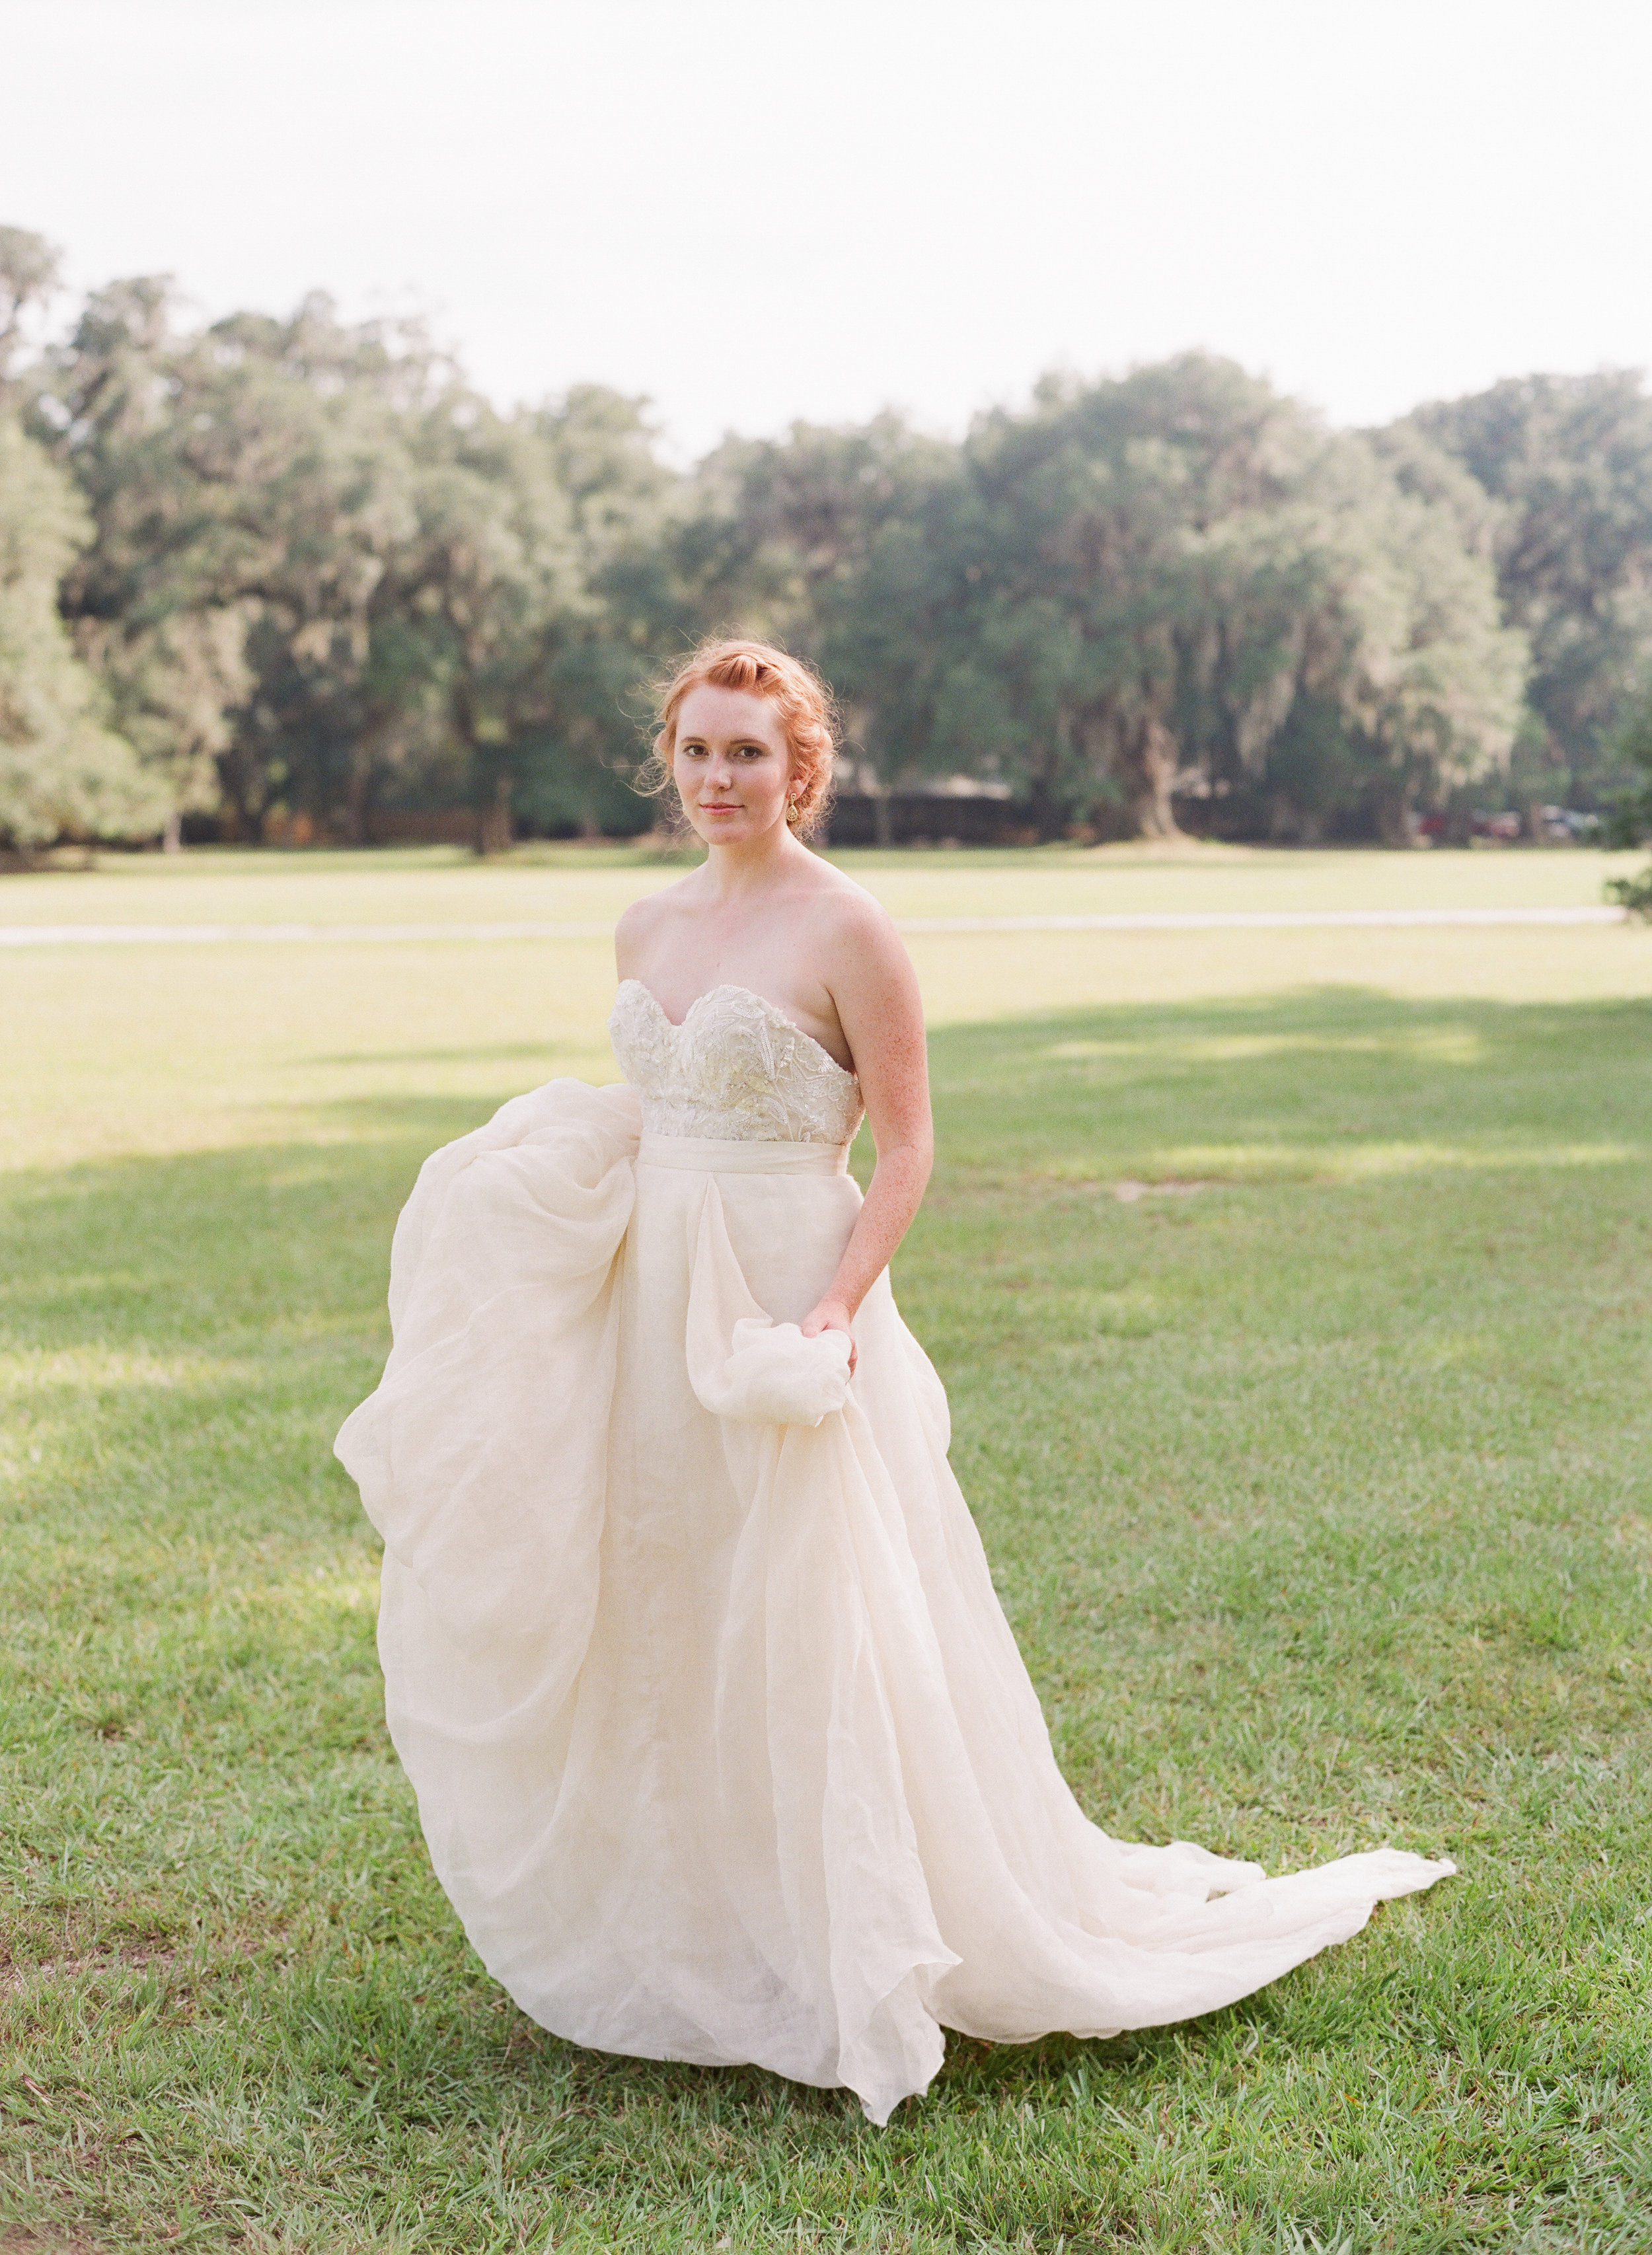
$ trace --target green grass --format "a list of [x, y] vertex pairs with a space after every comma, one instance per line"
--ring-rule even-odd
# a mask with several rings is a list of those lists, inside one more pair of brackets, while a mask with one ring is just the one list
[[896, 1281], [953, 1395], [956, 1461], [1074, 1786], [1097, 1821], [1131, 1837], [1189, 1837], [1280, 1867], [1381, 1842], [1454, 1855], [1463, 1876], [1379, 1914], [1356, 1941], [1227, 2013], [1114, 2044], [953, 2045], [933, 2093], [873, 2132], [845, 2094], [580, 2053], [526, 2023], [471, 1959], [427, 1868], [409, 1794], [383, 1737], [372, 1635], [376, 1549], [329, 1441], [378, 1366], [387, 1232], [422, 1154], [545, 1071], [601, 1070], [600, 949], [45, 951], [3, 964], [12, 1170], [0, 1177], [6, 1823], [0, 2250], [574, 2250], [1181, 2251], [1194, 2255], [1652, 2249], [1652, 2077], [1646, 2006], [1652, 1860], [1650, 934], [1550, 934], [1541, 962], [1517, 935], [1437, 935], [1429, 955], [1312, 956], [1325, 935], [1272, 935], [1241, 967], [1167, 939], [1126, 955], [927, 946], [942, 1165]]

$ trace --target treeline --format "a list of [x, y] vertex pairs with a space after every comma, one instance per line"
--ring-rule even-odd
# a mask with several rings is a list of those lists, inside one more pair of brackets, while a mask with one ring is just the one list
[[841, 699], [852, 756], [847, 786], [873, 797], [959, 776], [1010, 797], [1038, 835], [1168, 833], [1178, 825], [1285, 839], [1466, 832], [1477, 809], [1609, 804], [1652, 650], [1652, 405], [1636, 376], [1533, 376], [1360, 433], [1336, 432], [1231, 363], [1193, 355], [1100, 383], [1046, 378], [1026, 407], [985, 415], [959, 445], [919, 434], [897, 418], [724, 445], [687, 473], [661, 460], [642, 403], [594, 387], [502, 415], [415, 327], [342, 323], [322, 297], [283, 320], [249, 313], [190, 327], [162, 280], [121, 281], [89, 297], [57, 342], [28, 341], [53, 290], [53, 256], [38, 236], [0, 229], [0, 837], [25, 848], [60, 836], [172, 837], [193, 819], [248, 841], [280, 834], [369, 840], [408, 809], [472, 808], [482, 835], [640, 830], [653, 811], [631, 788], [646, 680], [696, 635], [722, 626], [771, 635], [820, 664]]

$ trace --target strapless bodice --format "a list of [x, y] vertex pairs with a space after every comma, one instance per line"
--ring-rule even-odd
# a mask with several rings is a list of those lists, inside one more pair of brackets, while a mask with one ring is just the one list
[[679, 1025], [673, 1025], [650, 989], [637, 980], [622, 980], [608, 1022], [615, 1054], [640, 1099], [643, 1129], [652, 1135], [734, 1141], [847, 1144], [864, 1115], [859, 1081], [774, 1004], [742, 986], [721, 985], [696, 1000]]

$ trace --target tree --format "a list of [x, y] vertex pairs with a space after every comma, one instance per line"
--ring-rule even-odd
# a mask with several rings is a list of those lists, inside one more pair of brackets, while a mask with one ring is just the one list
[[729, 440], [701, 467], [683, 547], [685, 579], [707, 623], [739, 622], [747, 631], [763, 632], [819, 665], [838, 694], [855, 765], [877, 799], [880, 839], [887, 839], [887, 792], [894, 783], [924, 770], [938, 747], [933, 709], [944, 664], [944, 622], [952, 597], [942, 495], [960, 477], [957, 449], [913, 432], [899, 416], [886, 411], [861, 427], [833, 428], [796, 424], [782, 441]]
[[201, 411], [179, 372], [169, 325], [169, 292], [164, 282], [142, 279], [113, 285], [89, 299], [71, 338], [38, 371], [28, 411], [32, 432], [73, 476], [88, 504], [92, 530], [66, 574], [60, 598], [81, 654], [98, 675], [122, 732], [137, 746], [169, 801], [169, 838], [186, 808], [216, 804], [221, 780], [213, 758], [228, 746], [226, 707], [250, 685], [243, 660], [245, 619], [201, 600], [205, 572], [199, 567], [200, 496], [179, 453], [189, 413]]
[[544, 614], [531, 671], [524, 682], [517, 706], [517, 803], [540, 824], [575, 826], [586, 834], [644, 828], [653, 811], [633, 788], [647, 684], [706, 624], [684, 539], [691, 509], [685, 481], [658, 460], [646, 402], [587, 384], [524, 418], [545, 457], [565, 509], [570, 553], [559, 601]]
[[1499, 625], [1489, 566], [1464, 549], [1459, 519], [1445, 502], [1408, 494], [1367, 445], [1334, 434], [1231, 364], [1192, 355], [1096, 386], [1045, 382], [1026, 417], [1001, 412], [978, 425], [965, 452], [972, 489], [953, 543], [971, 598], [956, 608], [955, 657], [938, 709], [939, 724], [1019, 777], [1050, 835], [1072, 811], [1112, 798], [1146, 836], [1174, 836], [1176, 791], [1260, 791], [1311, 831], [1338, 801], [1363, 796], [1396, 839], [1420, 792], [1438, 793], [1505, 755], [1517, 715], [1522, 645]]
[[1398, 427], [1419, 432], [1467, 468], [1494, 503], [1495, 556], [1505, 617], [1529, 636], [1533, 652], [1529, 699], [1540, 725], [1543, 767], [1535, 779], [1552, 797], [1601, 805], [1610, 797], [1618, 771], [1615, 748], [1652, 653], [1652, 402], [1634, 372], [1608, 371], [1583, 376], [1539, 375], [1505, 381], [1478, 395], [1419, 408]]
[[18, 380], [17, 370], [23, 349], [25, 317], [32, 308], [44, 305], [57, 289], [60, 255], [44, 237], [25, 229], [0, 226], [0, 395], [12, 404]]
[[523, 418], [510, 422], [467, 401], [442, 403], [421, 422], [414, 440], [416, 530], [392, 594], [411, 605], [470, 801], [477, 808], [479, 847], [509, 842], [510, 805], [524, 698], [529, 699], [547, 624], [575, 590], [569, 513], [546, 450]]
[[[1519, 723], [1528, 656], [1523, 636], [1501, 624], [1490, 562], [1466, 542], [1465, 495], [1406, 487], [1378, 451], [1350, 434], [1326, 438], [1311, 460], [1300, 504], [1282, 532], [1303, 587], [1311, 586], [1293, 679], [1258, 763], [1278, 807], [1282, 798], [1323, 815], [1335, 790], [1363, 797], [1386, 843], [1408, 844], [1419, 803], [1438, 808], [1506, 762]], [[1318, 768], [1301, 773], [1311, 731], [1318, 734]], [[1318, 823], [1298, 820], [1296, 835], [1313, 835]]]
[[141, 769], [131, 747], [106, 727], [97, 684], [77, 659], [55, 605], [59, 580], [89, 528], [71, 486], [9, 415], [0, 414], [0, 837], [25, 853], [61, 835], [140, 834], [159, 829], [165, 804]]
[[403, 413], [440, 381], [440, 365], [416, 334], [339, 325], [326, 299], [309, 299], [288, 322], [237, 314], [198, 334], [177, 332], [168, 285], [146, 277], [94, 293], [69, 339], [53, 354], [33, 410], [35, 426], [74, 476], [92, 510], [96, 537], [66, 579], [62, 601], [80, 645], [107, 680], [116, 713], [182, 805], [222, 796], [243, 833], [257, 837], [277, 801], [320, 811], [348, 797], [351, 775], [378, 739], [366, 684], [369, 607], [397, 544], [413, 530]]
[[[1621, 763], [1635, 779], [1613, 808], [1607, 828], [1608, 842], [1623, 848], [1652, 843], [1652, 684], [1643, 684], [1619, 734], [1613, 748]], [[1634, 875], [1607, 881], [1606, 896], [1640, 917], [1652, 919], [1652, 865]]]

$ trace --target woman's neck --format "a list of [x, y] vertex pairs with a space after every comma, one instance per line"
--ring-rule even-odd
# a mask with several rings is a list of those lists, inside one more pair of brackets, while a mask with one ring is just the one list
[[775, 830], [742, 844], [709, 844], [703, 874], [709, 891], [716, 900], [730, 903], [770, 889], [783, 879], [799, 856], [809, 853], [783, 824]]

